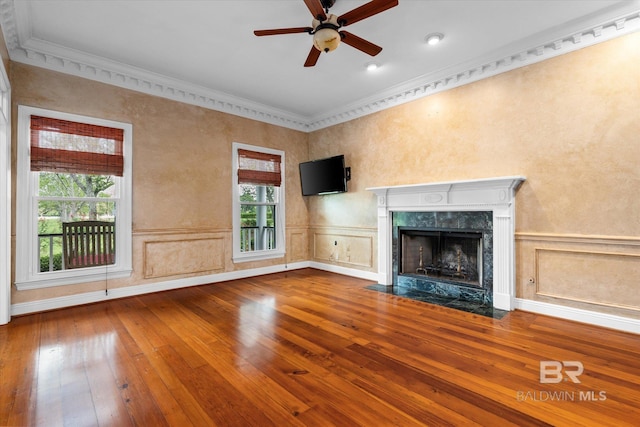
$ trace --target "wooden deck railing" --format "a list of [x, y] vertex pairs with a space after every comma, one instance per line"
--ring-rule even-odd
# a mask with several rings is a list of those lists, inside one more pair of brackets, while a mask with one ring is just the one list
[[[241, 227], [240, 247], [242, 252], [246, 252], [258, 250], [267, 250], [274, 249], [276, 245], [275, 234], [275, 227], [263, 227], [261, 228], [256, 226], [254, 227]], [[262, 246], [258, 243], [263, 242]]]

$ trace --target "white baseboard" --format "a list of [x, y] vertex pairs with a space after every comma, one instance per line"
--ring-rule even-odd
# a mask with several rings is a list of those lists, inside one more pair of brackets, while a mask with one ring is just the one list
[[[151, 283], [142, 285], [110, 289], [107, 294], [103, 290], [30, 302], [11, 304], [11, 315], [15, 316], [98, 302], [162, 291], [239, 279], [310, 267], [316, 269], [378, 282], [378, 273], [370, 272], [329, 264], [305, 261], [291, 264], [283, 264], [260, 268], [243, 270]], [[633, 333], [640, 334], [640, 319], [636, 319], [547, 303], [516, 298], [514, 302], [514, 308], [540, 314]]]
[[379, 283], [379, 274], [376, 272], [369, 272], [341, 266], [311, 261], [309, 264], [309, 267], [321, 270], [340, 274], [353, 277], [369, 280]]
[[103, 290], [30, 302], [11, 304], [11, 315], [14, 316], [27, 314], [86, 304], [133, 296], [162, 291], [239, 279], [280, 272], [310, 267], [309, 262], [276, 265], [267, 267], [234, 271], [209, 275], [178, 279], [141, 285], [110, 289], [107, 293]]
[[640, 319], [637, 319], [569, 307], [537, 301], [515, 298], [515, 308], [536, 313], [589, 324], [632, 333], [640, 334]]
[[[502, 298], [501, 299], [499, 294], [494, 295], [494, 307], [509, 310], [508, 308], [504, 308], [496, 306], [496, 297], [501, 300], [497, 302], [504, 307], [510, 307], [510, 310], [517, 309], [547, 315], [553, 317], [599, 326], [631, 333], [640, 334], [640, 319], [637, 319], [574, 308], [553, 304], [516, 298], [512, 300], [510, 295], [504, 294]], [[373, 273], [334, 265], [314, 262], [310, 262], [309, 267], [368, 280], [377, 281], [379, 277], [377, 273]]]

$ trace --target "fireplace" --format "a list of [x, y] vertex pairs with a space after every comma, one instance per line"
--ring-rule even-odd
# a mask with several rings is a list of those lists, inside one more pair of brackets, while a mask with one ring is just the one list
[[[515, 255], [514, 250], [515, 192], [525, 178], [521, 176], [512, 176], [472, 180], [367, 188], [376, 194], [378, 205], [378, 281], [380, 285], [393, 286], [405, 286], [430, 292], [444, 292], [480, 298], [501, 310], [513, 310], [515, 295]], [[412, 260], [402, 259], [398, 256], [417, 249], [411, 256]], [[463, 268], [456, 260], [466, 258], [468, 264]], [[420, 249], [422, 245], [423, 265], [420, 267]], [[444, 267], [443, 257], [452, 261]], [[434, 264], [433, 271], [425, 266]], [[475, 256], [475, 266], [469, 264]]]
[[491, 211], [428, 211], [422, 212], [401, 211], [392, 213], [392, 254], [393, 286], [435, 294], [440, 296], [493, 306], [493, 255], [493, 216]]

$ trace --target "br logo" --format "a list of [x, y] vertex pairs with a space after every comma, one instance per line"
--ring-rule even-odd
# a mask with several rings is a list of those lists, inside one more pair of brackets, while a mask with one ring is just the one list
[[582, 374], [584, 370], [583, 364], [578, 361], [540, 361], [540, 383], [559, 383], [568, 378], [574, 383], [580, 383], [578, 376]]

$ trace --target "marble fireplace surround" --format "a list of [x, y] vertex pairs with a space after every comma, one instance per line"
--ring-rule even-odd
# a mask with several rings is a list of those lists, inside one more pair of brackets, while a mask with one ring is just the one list
[[526, 178], [522, 176], [509, 176], [483, 179], [368, 188], [366, 189], [376, 194], [378, 203], [378, 280], [380, 284], [389, 286], [393, 285], [392, 268], [392, 212], [449, 212], [472, 211], [491, 211], [493, 218], [493, 304], [496, 309], [513, 310], [515, 298], [515, 194], [517, 189]]

